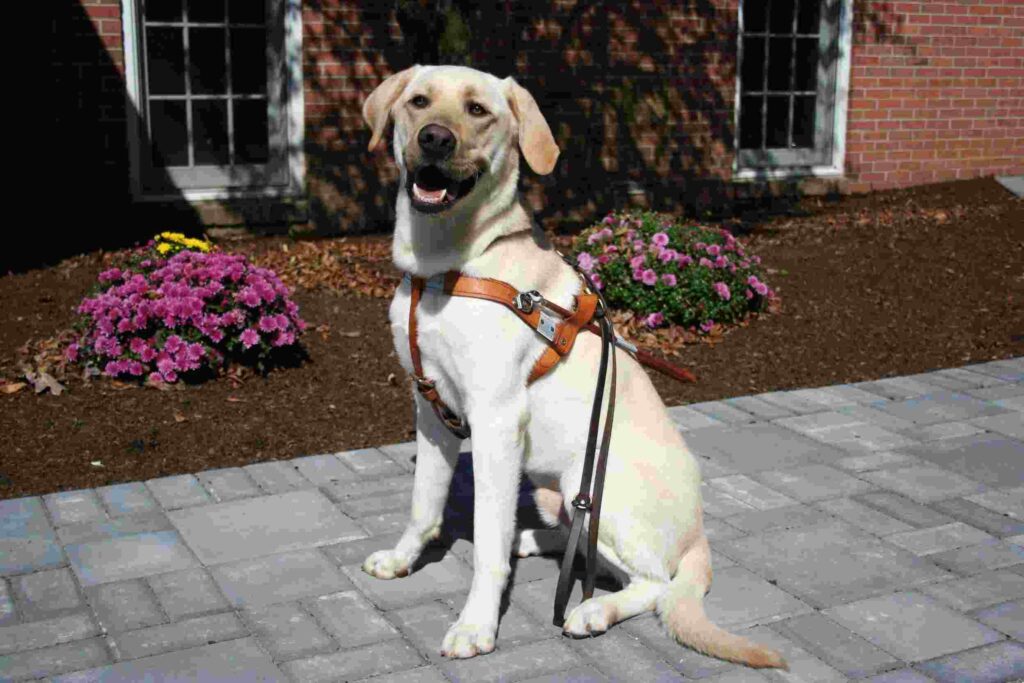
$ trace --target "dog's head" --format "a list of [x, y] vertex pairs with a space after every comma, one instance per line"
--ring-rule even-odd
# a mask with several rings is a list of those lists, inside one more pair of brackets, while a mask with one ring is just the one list
[[389, 77], [370, 94], [363, 106], [363, 116], [373, 131], [369, 149], [378, 147], [390, 119], [395, 121], [395, 153], [413, 209], [428, 214], [446, 212], [472, 195], [488, 176], [511, 177], [517, 164], [508, 164], [510, 158], [518, 159], [516, 147], [534, 171], [543, 175], [553, 171], [559, 152], [550, 130], [533, 97], [510, 77], [503, 80], [482, 72], [463, 67], [414, 66]]

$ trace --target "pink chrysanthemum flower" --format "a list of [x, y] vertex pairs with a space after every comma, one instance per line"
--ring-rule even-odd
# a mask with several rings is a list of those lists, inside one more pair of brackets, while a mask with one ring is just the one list
[[645, 285], [652, 286], [656, 284], [658, 279], [657, 273], [653, 269], [648, 269], [643, 271], [641, 278], [642, 281]]
[[731, 299], [731, 293], [729, 288], [727, 284], [723, 282], [719, 281], [714, 283], [713, 287], [715, 291], [722, 299], [727, 301]]
[[677, 285], [677, 278], [674, 274], [670, 273], [666, 273], [661, 276], [662, 283], [668, 286], [673, 287]]
[[664, 321], [664, 317], [663, 313], [659, 311], [649, 314], [644, 320], [644, 322], [648, 327], [653, 328], [660, 326]]
[[259, 342], [259, 335], [257, 331], [252, 328], [248, 328], [242, 332], [239, 338], [245, 350], [250, 348]]

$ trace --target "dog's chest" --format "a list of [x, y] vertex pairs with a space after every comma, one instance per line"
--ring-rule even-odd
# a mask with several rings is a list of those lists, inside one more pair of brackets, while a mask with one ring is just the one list
[[[416, 307], [416, 340], [424, 376], [436, 383], [444, 401], [453, 409], [458, 410], [470, 387], [498, 386], [506, 384], [509, 374], [517, 375], [530, 339], [529, 330], [512, 314], [499, 305], [490, 302], [451, 296], [427, 290]], [[411, 296], [409, 284], [404, 281], [397, 290], [390, 308], [390, 321], [396, 352], [403, 367], [410, 373], [414, 372], [409, 341]]]

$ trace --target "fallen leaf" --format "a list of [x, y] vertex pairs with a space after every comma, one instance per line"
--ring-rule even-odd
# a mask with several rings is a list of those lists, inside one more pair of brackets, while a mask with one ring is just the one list
[[339, 334], [344, 337], [351, 338], [361, 337], [361, 331], [346, 331], [344, 332], [340, 332]]
[[100, 461], [91, 461], [90, 464], [94, 467], [102, 468], [105, 465]]
[[237, 397], [231, 396], [230, 396], [226, 399], [229, 403], [230, 402], [236, 403], [245, 402], [245, 400]]
[[394, 386], [398, 385], [397, 375], [394, 373], [389, 373], [387, 377], [387, 383]]
[[15, 382], [11, 383], [7, 383], [0, 385], [0, 392], [7, 394], [13, 394], [18, 392], [25, 388], [27, 384], [23, 382]]
[[183, 414], [179, 412], [175, 412], [173, 415], [175, 422], [180, 423], [185, 422], [187, 419]]
[[48, 389], [54, 396], [60, 396], [66, 388], [51, 375], [43, 370], [37, 373], [29, 372], [24, 376], [33, 387], [37, 395]]

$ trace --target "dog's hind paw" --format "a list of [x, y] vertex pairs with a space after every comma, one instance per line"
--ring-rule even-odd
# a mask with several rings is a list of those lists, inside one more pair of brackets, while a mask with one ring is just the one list
[[452, 658], [468, 658], [491, 652], [495, 649], [495, 643], [496, 625], [485, 625], [457, 623], [450, 628], [442, 642], [441, 655]]
[[591, 599], [584, 602], [572, 610], [565, 621], [563, 627], [563, 633], [577, 638], [594, 636], [606, 632], [612, 623], [609, 612], [611, 606], [595, 599]]
[[364, 562], [361, 569], [366, 573], [380, 579], [386, 579], [401, 578], [409, 575], [411, 562], [409, 558], [390, 549], [373, 552]]

